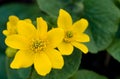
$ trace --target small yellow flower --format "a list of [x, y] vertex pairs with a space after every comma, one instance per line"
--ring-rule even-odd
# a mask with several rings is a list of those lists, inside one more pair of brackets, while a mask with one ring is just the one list
[[58, 48], [62, 54], [63, 55], [70, 55], [73, 51], [74, 47], [72, 46], [74, 46], [79, 49], [84, 53], [86, 54], [88, 52], [88, 48], [82, 43], [85, 42], [89, 42], [90, 40], [88, 35], [84, 33], [83, 33], [88, 26], [88, 22], [87, 20], [82, 18], [82, 19], [79, 20], [73, 24], [72, 21], [72, 19], [69, 13], [68, 14], [65, 10], [61, 9], [60, 10], [57, 22], [59, 28], [65, 29], [64, 30], [65, 33], [63, 41], [58, 46]]
[[[3, 30], [3, 34], [6, 36], [14, 34], [17, 34], [17, 24], [19, 20], [20, 19], [16, 16], [13, 15], [9, 16], [9, 21], [7, 23], [7, 30]], [[26, 22], [31, 22], [31, 20], [29, 19], [25, 19]]]
[[11, 35], [6, 37], [5, 43], [9, 46], [16, 49], [18, 49], [20, 50], [16, 53], [15, 57], [10, 66], [12, 67], [10, 68], [16, 69], [29, 67], [34, 64], [34, 67], [38, 74], [44, 76], [50, 72], [52, 68], [59, 69], [61, 69], [63, 67], [64, 63], [63, 57], [59, 51], [55, 49], [57, 46], [62, 40], [64, 36], [64, 32], [63, 30], [59, 28], [55, 28], [47, 32], [47, 28], [48, 28], [46, 21], [45, 21], [40, 17], [41, 18], [37, 18], [37, 30], [35, 27], [32, 23], [28, 23], [24, 21], [19, 21], [17, 25], [17, 28], [18, 34]]

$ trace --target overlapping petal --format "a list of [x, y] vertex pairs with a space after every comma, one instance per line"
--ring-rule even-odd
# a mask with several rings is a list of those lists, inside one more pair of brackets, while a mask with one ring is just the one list
[[42, 19], [44, 18], [41, 17], [39, 18], [37, 18], [37, 28], [39, 36], [42, 37], [46, 36], [48, 27], [46, 21]]
[[72, 27], [72, 19], [69, 13], [62, 9], [60, 9], [58, 18], [57, 23], [59, 28], [68, 29], [71, 25]]
[[52, 64], [52, 68], [61, 69], [63, 67], [64, 63], [63, 57], [62, 56], [60, 52], [54, 49], [49, 49], [51, 50], [48, 50], [45, 52], [49, 58], [49, 60], [50, 60]]
[[35, 35], [36, 31], [36, 30], [35, 26], [31, 23], [29, 23], [25, 21], [19, 21], [17, 25], [17, 30], [19, 34], [24, 36], [29, 37]]
[[35, 69], [39, 75], [45, 76], [47, 74], [51, 71], [52, 65], [48, 57], [44, 52], [39, 52], [41, 53], [37, 53], [35, 54], [34, 65]]
[[48, 44], [49, 42], [48, 48], [51, 47], [49, 48], [53, 48], [57, 47], [60, 42], [62, 42], [64, 35], [64, 31], [62, 29], [58, 28], [55, 28], [51, 30], [48, 32], [48, 38], [47, 36]]
[[15, 34], [17, 35], [12, 35], [8, 36], [5, 40], [6, 45], [7, 45], [13, 48], [18, 49], [26, 49], [27, 47], [28, 41], [30, 40], [26, 39], [26, 37], [19, 35]]
[[89, 42], [90, 40], [89, 36], [87, 34], [81, 33], [82, 34], [78, 34], [74, 35], [74, 39], [79, 42]]
[[11, 64], [10, 67], [14, 69], [25, 68], [29, 67], [33, 64], [34, 58], [34, 54], [30, 51], [26, 50], [28, 51], [24, 50], [19, 50], [16, 54], [14, 59]]
[[68, 55], [72, 54], [73, 50], [73, 47], [70, 43], [62, 42], [58, 45], [58, 48], [60, 51], [62, 55]]
[[15, 26], [19, 20], [20, 19], [16, 16], [12, 15], [10, 16], [9, 17], [9, 21], [7, 23], [7, 29], [10, 29], [9, 26]]
[[82, 18], [83, 19], [81, 19], [73, 24], [73, 31], [79, 33], [80, 34], [85, 31], [88, 26], [88, 21], [87, 20]]
[[87, 54], [88, 52], [88, 48], [83, 44], [76, 42], [71, 42], [73, 46], [74, 46], [82, 51], [83, 53]]

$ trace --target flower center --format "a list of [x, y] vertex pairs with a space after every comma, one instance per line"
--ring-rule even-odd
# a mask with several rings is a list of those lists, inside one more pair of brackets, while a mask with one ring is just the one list
[[67, 31], [65, 35], [64, 41], [68, 43], [72, 41], [73, 33], [72, 31]]
[[72, 31], [67, 31], [66, 36], [68, 38], [72, 38], [73, 36], [73, 35]]
[[32, 51], [36, 52], [34, 53], [41, 51], [43, 51], [46, 47], [46, 41], [40, 40], [33, 40], [31, 46]]

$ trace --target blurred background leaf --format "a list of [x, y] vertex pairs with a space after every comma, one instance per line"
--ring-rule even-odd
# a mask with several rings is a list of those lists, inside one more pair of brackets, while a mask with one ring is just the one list
[[111, 44], [107, 49], [108, 53], [119, 62], [120, 62], [120, 26], [119, 24], [119, 28], [116, 34], [116, 37]]
[[5, 55], [3, 53], [5, 52], [0, 52], [0, 79], [7, 79], [6, 70], [6, 69], [5, 62], [6, 64], [5, 59]]
[[87, 18], [89, 22], [88, 32], [89, 36], [90, 34], [91, 40], [88, 44], [89, 49], [91, 53], [97, 53], [97, 51], [105, 50], [111, 43], [113, 39], [118, 28], [119, 21], [120, 17], [120, 11], [115, 5], [112, 1], [113, 0], [98, 0], [100, 1], [96, 0], [84, 0], [84, 11], [85, 15], [84, 13], [85, 18]]
[[6, 57], [6, 67], [7, 75], [7, 79], [25, 79], [29, 78], [30, 72], [31, 72], [31, 68], [19, 69], [11, 69], [10, 67], [11, 61], [12, 63], [13, 58], [10, 58]]
[[100, 75], [92, 71], [88, 70], [80, 70], [76, 72], [73, 77], [69, 78], [72, 79], [109, 79], [107, 77]]

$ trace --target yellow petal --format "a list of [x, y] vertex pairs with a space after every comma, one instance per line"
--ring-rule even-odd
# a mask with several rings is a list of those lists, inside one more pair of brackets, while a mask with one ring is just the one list
[[44, 52], [39, 52], [41, 53], [36, 53], [34, 63], [35, 70], [36, 70], [38, 74], [44, 76], [48, 74], [49, 73], [50, 73], [52, 66], [50, 61], [48, 57]]
[[64, 31], [62, 29], [58, 28], [55, 28], [51, 30], [48, 32], [48, 35], [47, 39], [49, 43], [48, 45], [48, 49], [50, 46], [50, 48], [54, 48], [59, 45], [60, 42], [62, 42], [64, 35]]
[[86, 34], [80, 33], [82, 34], [76, 34], [74, 37], [75, 40], [79, 42], [89, 42], [90, 40], [89, 36]]
[[29, 23], [25, 21], [19, 21], [17, 25], [18, 29], [17, 29], [19, 34], [23, 35], [27, 37], [29, 37], [33, 35], [35, 35], [35, 33], [36, 29], [32, 23]]
[[89, 53], [88, 52], [88, 48], [83, 44], [76, 42], [72, 42], [72, 45], [79, 49], [85, 54]]
[[17, 49], [26, 49], [28, 40], [24, 37], [19, 35], [9, 35], [11, 36], [7, 36], [7, 38], [5, 40], [6, 45], [8, 45], [10, 47]]
[[73, 50], [73, 46], [69, 43], [62, 42], [62, 44], [61, 42], [58, 46], [58, 50], [59, 49], [62, 55], [68, 55], [72, 54]]
[[88, 21], [85, 19], [80, 19], [80, 20], [74, 23], [73, 26], [73, 30], [78, 33], [81, 33], [85, 31], [88, 26]]
[[3, 30], [3, 32], [2, 32], [5, 36], [9, 35], [9, 34], [8, 30]]
[[11, 25], [16, 25], [19, 20], [20, 19], [16, 16], [13, 15], [9, 16], [9, 21]]
[[61, 69], [63, 67], [64, 63], [63, 57], [62, 56], [60, 52], [54, 49], [50, 49], [52, 50], [49, 50], [45, 52], [49, 58], [52, 64], [52, 67], [56, 69]]
[[58, 27], [65, 29], [67, 29], [72, 26], [72, 19], [69, 13], [66, 11], [62, 9], [60, 9], [58, 19], [57, 21]]
[[37, 19], [37, 29], [39, 33], [39, 34], [42, 38], [45, 34], [46, 35], [48, 27], [46, 21], [42, 19], [42, 17], [38, 18]]
[[10, 67], [14, 69], [25, 68], [30, 67], [33, 63], [34, 59], [34, 55], [31, 51], [25, 50], [27, 51], [23, 50], [19, 50], [16, 54], [14, 59], [11, 64]]
[[29, 22], [27, 23], [32, 23], [31, 19], [24, 19], [24, 21]]

